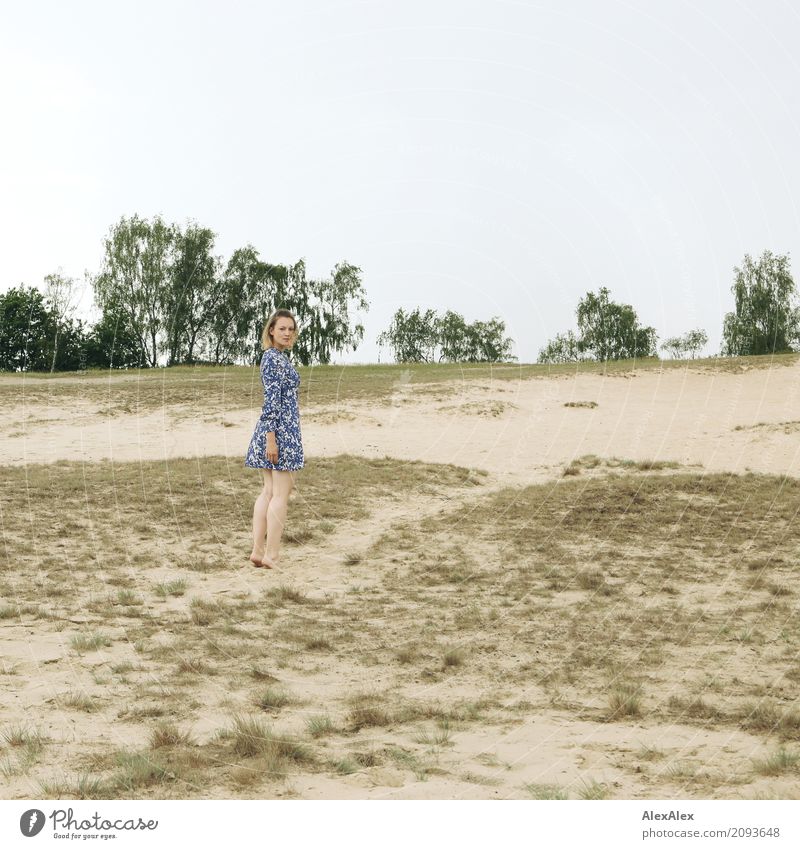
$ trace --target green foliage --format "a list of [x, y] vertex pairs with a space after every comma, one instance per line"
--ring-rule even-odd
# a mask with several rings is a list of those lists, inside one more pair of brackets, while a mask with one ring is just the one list
[[[153, 368], [165, 356], [168, 365], [209, 361], [215, 363], [258, 362], [262, 353], [260, 340], [265, 319], [277, 308], [287, 308], [297, 316], [300, 333], [292, 354], [302, 365], [329, 363], [333, 353], [357, 347], [365, 332], [362, 324], [351, 324], [351, 309], [369, 309], [359, 267], [343, 262], [335, 266], [329, 279], [307, 280], [304, 260], [288, 266], [264, 262], [251, 244], [236, 250], [227, 263], [214, 254], [215, 233], [191, 221], [184, 227], [166, 224], [157, 216], [151, 220], [122, 217], [106, 237], [103, 269], [93, 280], [96, 301], [104, 313], [91, 342], [91, 358], [121, 365], [136, 362]], [[139, 356], [132, 356], [131, 343], [136, 340]]]
[[90, 368], [113, 368], [144, 367], [143, 352], [139, 337], [130, 325], [127, 314], [119, 308], [109, 307], [92, 327], [88, 334], [85, 344], [85, 367]]
[[[74, 324], [70, 319], [74, 310], [76, 290], [76, 281], [66, 276], [59, 270], [58, 272], [45, 276], [45, 296], [54, 320], [54, 334], [52, 347], [51, 372], [55, 371], [59, 356], [59, 343], [72, 347], [66, 359], [77, 357], [75, 364], [64, 365], [62, 361], [61, 368], [78, 368], [80, 361], [80, 350], [83, 340], [82, 324]], [[67, 339], [62, 339], [62, 334], [67, 336]]]
[[434, 310], [429, 309], [423, 312], [418, 308], [406, 314], [402, 308], [395, 311], [390, 328], [378, 337], [378, 345], [389, 345], [397, 362], [434, 362], [437, 340], [437, 318]]
[[569, 331], [565, 334], [558, 335], [541, 350], [538, 359], [539, 363], [561, 363], [582, 360], [594, 360], [605, 362], [612, 360], [642, 358], [656, 355], [657, 334], [654, 328], [641, 326], [632, 306], [611, 301], [609, 297], [610, 293], [606, 287], [601, 287], [596, 294], [589, 291], [580, 301], [576, 310], [578, 326], [578, 336]]
[[681, 359], [684, 355], [689, 354], [693, 360], [699, 352], [708, 342], [708, 337], [705, 331], [701, 329], [695, 329], [688, 332], [682, 336], [671, 337], [665, 340], [660, 348], [670, 354], [672, 359]]
[[796, 305], [796, 287], [790, 272], [788, 255], [774, 255], [768, 250], [756, 261], [746, 254], [742, 266], [734, 269], [734, 281], [732, 288], [735, 302], [734, 311], [726, 314], [723, 326], [723, 354], [733, 356], [768, 354], [790, 351], [800, 337], [800, 312]]
[[423, 312], [418, 308], [406, 314], [401, 308], [394, 314], [390, 328], [378, 337], [379, 345], [389, 345], [397, 362], [472, 362], [500, 362], [515, 359], [510, 352], [513, 341], [505, 335], [505, 323], [496, 317], [484, 322], [478, 320], [469, 325], [461, 315], [452, 311], [447, 311], [440, 318], [431, 308]]
[[15, 371], [44, 370], [50, 368], [50, 341], [55, 335], [55, 323], [53, 315], [47, 308], [42, 293], [32, 287], [19, 286], [0, 296], [0, 369]]
[[576, 312], [580, 336], [578, 344], [579, 349], [591, 359], [602, 361], [618, 359], [630, 359], [654, 356], [657, 338], [654, 328], [640, 326], [635, 312], [630, 305], [615, 303], [609, 299], [609, 290], [605, 287], [601, 287], [596, 295], [590, 292], [580, 301]]
[[204, 331], [209, 327], [216, 312], [224, 297], [224, 280], [221, 273], [222, 259], [213, 255], [215, 235], [210, 229], [200, 227], [195, 223], [190, 223], [184, 231], [174, 226], [174, 242], [169, 274], [166, 281], [162, 305], [166, 332], [167, 364], [194, 363], [197, 345]]
[[557, 334], [539, 353], [538, 362], [554, 364], [576, 362], [584, 358], [581, 354], [578, 344], [578, 339], [571, 330], [563, 334]]
[[104, 313], [109, 310], [124, 317], [125, 324], [138, 339], [142, 361], [151, 368], [157, 366], [160, 349], [160, 339], [165, 323], [163, 304], [167, 302], [172, 259], [171, 255], [175, 236], [175, 228], [166, 224], [158, 215], [150, 222], [135, 215], [129, 219], [123, 217], [112, 227], [104, 244], [103, 270], [93, 279], [95, 295], [98, 304]]

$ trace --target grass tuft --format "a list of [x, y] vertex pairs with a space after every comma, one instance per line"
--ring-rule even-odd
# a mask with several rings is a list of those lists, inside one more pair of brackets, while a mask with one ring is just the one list
[[89, 651], [98, 649], [102, 647], [107, 647], [111, 645], [111, 639], [105, 634], [98, 632], [94, 632], [87, 634], [79, 634], [72, 637], [70, 643], [73, 648], [78, 651]]

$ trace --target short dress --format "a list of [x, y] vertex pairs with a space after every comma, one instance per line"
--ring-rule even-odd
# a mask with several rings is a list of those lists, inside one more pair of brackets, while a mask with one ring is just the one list
[[[286, 471], [296, 471], [304, 466], [304, 457], [301, 434], [298, 397], [300, 380], [299, 375], [286, 356], [273, 346], [264, 351], [261, 361], [260, 370], [264, 391], [263, 408], [249, 445], [245, 460], [245, 467]], [[278, 450], [278, 463], [273, 465], [266, 457], [266, 435], [269, 431], [275, 433]]]

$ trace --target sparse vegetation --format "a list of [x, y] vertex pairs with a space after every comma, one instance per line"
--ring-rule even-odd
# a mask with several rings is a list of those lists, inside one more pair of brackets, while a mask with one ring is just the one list
[[[567, 786], [523, 785], [512, 765], [496, 759], [466, 771], [463, 745], [475, 732], [498, 734], [556, 710], [559, 722], [617, 721], [625, 733], [644, 715], [648, 734], [662, 722], [747, 731], [779, 751], [753, 763], [753, 775], [796, 777], [800, 720], [787, 695], [800, 679], [799, 641], [792, 623], [799, 538], [800, 487], [792, 478], [704, 474], [668, 461], [607, 459], [588, 454], [570, 465], [576, 472], [544, 485], [480, 491], [470, 483], [487, 477], [464, 468], [344, 457], [320, 459], [303, 479], [304, 516], [283, 574], [253, 575], [242, 564], [242, 526], [252, 499], [252, 479], [238, 475], [227, 457], [162, 463], [69, 464], [6, 470], [11, 484], [1, 495], [9, 557], [22, 568], [4, 579], [0, 617], [11, 634], [26, 626], [54, 635], [73, 672], [75, 692], [58, 695], [52, 706], [96, 713], [70, 717], [92, 728], [108, 720], [122, 726], [135, 748], [118, 756], [89, 734], [104, 758], [78, 760], [69, 776], [43, 784], [55, 798], [195, 798], [216, 781], [228, 793], [263, 798], [288, 791], [273, 782], [324, 770], [327, 780], [380, 765], [397, 780], [429, 780], [444, 770], [469, 784], [472, 795], [502, 782], [502, 794], [543, 798], [609, 798], [611, 787], [586, 777]], [[732, 778], [695, 767], [705, 753], [671, 764], [663, 750], [647, 746], [630, 754], [631, 776], [638, 766], [653, 789], [675, 781], [692, 794], [724, 793]], [[17, 794], [36, 783], [63, 750], [1, 740], [0, 769]], [[358, 527], [359, 518], [389, 506], [390, 519], [355, 550], [324, 552], [325, 535]], [[40, 515], [46, 544], [61, 545], [44, 584], [26, 545], [25, 510]], [[244, 711], [225, 733], [201, 745], [184, 729], [205, 724], [207, 713]], [[411, 521], [405, 503], [396, 510], [398, 493], [415, 492], [421, 508]], [[0, 670], [30, 672], [29, 662], [9, 653]], [[65, 670], [57, 650], [38, 667], [43, 675]], [[74, 602], [73, 586], [90, 586], [85, 603]], [[342, 575], [341, 591], [331, 587], [333, 569]], [[738, 652], [749, 659], [744, 666], [727, 659]], [[35, 722], [52, 708], [38, 704]], [[203, 382], [206, 371], [186, 377]]]
[[554, 784], [530, 783], [523, 786], [531, 798], [539, 800], [568, 800], [569, 796], [566, 790], [558, 785]]
[[72, 637], [70, 641], [71, 646], [77, 651], [81, 652], [94, 650], [111, 645], [111, 639], [105, 634], [98, 632], [94, 632], [86, 634], [79, 634]]

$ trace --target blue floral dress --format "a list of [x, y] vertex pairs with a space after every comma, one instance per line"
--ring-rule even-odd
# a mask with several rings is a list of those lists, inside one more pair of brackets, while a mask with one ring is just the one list
[[[261, 360], [260, 371], [264, 389], [264, 399], [263, 408], [249, 445], [245, 461], [245, 467], [288, 471], [300, 470], [305, 463], [301, 437], [298, 396], [300, 379], [299, 375], [286, 356], [272, 346], [265, 350]], [[266, 434], [274, 431], [278, 448], [278, 463], [273, 465], [266, 457]]]

